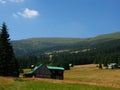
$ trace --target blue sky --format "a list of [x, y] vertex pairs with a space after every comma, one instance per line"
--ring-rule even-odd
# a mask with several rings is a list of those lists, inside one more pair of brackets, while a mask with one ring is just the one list
[[0, 0], [0, 24], [1, 26], [3, 22], [6, 22], [8, 29], [8, 31], [12, 40], [17, 40], [30, 38], [43, 37], [65, 37], [70, 38], [68, 37], [78, 38], [82, 38], [93, 37], [98, 35], [116, 32], [120, 32], [120, 0]]

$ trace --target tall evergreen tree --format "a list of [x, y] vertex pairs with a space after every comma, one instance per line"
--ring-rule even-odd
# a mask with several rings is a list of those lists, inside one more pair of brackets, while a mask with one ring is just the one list
[[0, 75], [3, 76], [11, 76], [18, 77], [19, 75], [19, 67], [16, 59], [14, 53], [12, 46], [10, 42], [9, 35], [7, 31], [7, 27], [5, 23], [3, 23], [1, 28], [0, 37]]

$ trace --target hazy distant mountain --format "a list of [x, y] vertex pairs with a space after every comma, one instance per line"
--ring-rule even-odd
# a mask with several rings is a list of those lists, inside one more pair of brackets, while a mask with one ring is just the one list
[[21, 40], [13, 41], [12, 42], [15, 53], [18, 56], [27, 55], [31, 55], [35, 54], [33, 55], [40, 54], [46, 52], [60, 50], [74, 50], [87, 48], [94, 47], [100, 43], [102, 43], [113, 40], [120, 39], [120, 32], [118, 32], [114, 33], [101, 35], [95, 37], [89, 38], [33, 38]]

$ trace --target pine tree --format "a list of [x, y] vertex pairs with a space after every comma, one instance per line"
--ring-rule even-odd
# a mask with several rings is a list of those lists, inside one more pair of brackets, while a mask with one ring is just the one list
[[7, 27], [5, 23], [3, 23], [2, 26], [0, 36], [0, 75], [3, 76], [11, 76], [18, 77], [19, 75], [19, 67], [16, 59], [14, 53], [12, 46], [10, 42], [9, 35], [7, 31]]

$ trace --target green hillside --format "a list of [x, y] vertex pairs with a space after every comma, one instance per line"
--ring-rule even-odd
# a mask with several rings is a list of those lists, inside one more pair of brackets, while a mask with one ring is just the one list
[[46, 52], [54, 51], [59, 50], [73, 50], [77, 49], [75, 50], [79, 49], [79, 50], [81, 49], [90, 48], [94, 46], [99, 43], [103, 43], [107, 41], [118, 39], [120, 39], [120, 32], [115, 32], [117, 33], [107, 34], [106, 34], [90, 38], [34, 38], [21, 40], [13, 41], [12, 42], [14, 49], [16, 55], [18, 56], [27, 55], [32, 54], [30, 55], [35, 54], [33, 55], [40, 54]]
[[120, 32], [114, 32], [116, 33], [106, 34], [100, 35], [93, 38], [90, 39], [92, 40], [97, 40], [104, 39], [102, 40], [107, 39], [120, 39]]
[[16, 41], [11, 42], [13, 43], [13, 45], [16, 55], [20, 55], [31, 54], [38, 54], [42, 53], [46, 51], [51, 51], [60, 50], [73, 48], [74, 46], [79, 44], [80, 45], [84, 44], [86, 42], [82, 39], [70, 38], [31, 38], [33, 39], [28, 39]]

